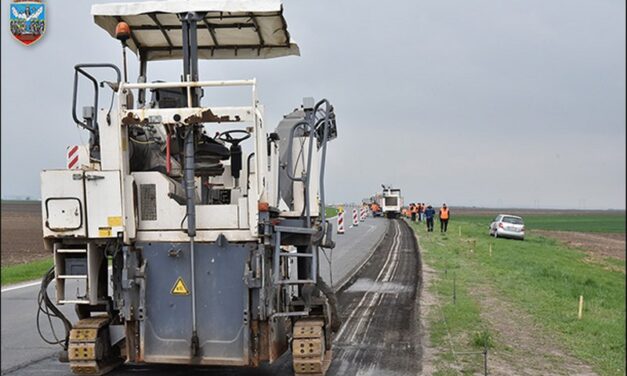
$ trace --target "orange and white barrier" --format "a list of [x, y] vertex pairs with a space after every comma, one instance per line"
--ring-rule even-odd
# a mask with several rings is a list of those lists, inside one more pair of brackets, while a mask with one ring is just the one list
[[345, 233], [344, 218], [344, 213], [345, 212], [342, 211], [338, 212], [337, 221], [337, 233], [339, 234], [343, 234]]
[[352, 211], [353, 221], [353, 226], [358, 226], [359, 222], [359, 218], [357, 209], [355, 207]]

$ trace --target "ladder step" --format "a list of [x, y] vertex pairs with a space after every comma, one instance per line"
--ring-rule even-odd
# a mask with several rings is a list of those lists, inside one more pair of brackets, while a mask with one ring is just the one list
[[309, 234], [312, 235], [316, 233], [317, 232], [315, 229], [311, 228], [296, 227], [284, 226], [274, 226], [275, 230], [275, 231], [279, 232], [288, 233]]
[[56, 277], [59, 279], [87, 279], [87, 275], [60, 275]]
[[277, 281], [274, 283], [280, 284], [284, 284], [288, 285], [293, 284], [315, 284], [315, 281], [313, 280], [307, 279], [305, 280], [283, 280]]
[[85, 249], [57, 249], [56, 252], [59, 253], [87, 253], [87, 250]]
[[309, 315], [309, 311], [297, 311], [293, 312], [278, 312], [271, 315], [272, 318], [277, 317], [284, 317], [303, 316], [307, 316]]
[[281, 251], [280, 256], [289, 257], [309, 257], [309, 258], [313, 257], [313, 254], [309, 253], [294, 253], [282, 252]]
[[60, 300], [59, 303], [62, 304], [88, 304], [91, 302], [88, 300]]

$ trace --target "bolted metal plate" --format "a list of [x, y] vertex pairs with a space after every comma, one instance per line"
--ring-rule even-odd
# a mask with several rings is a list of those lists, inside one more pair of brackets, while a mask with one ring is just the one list
[[294, 326], [293, 332], [294, 338], [314, 338], [322, 336], [323, 320], [299, 320]]
[[295, 359], [293, 364], [295, 373], [300, 374], [318, 374], [322, 373], [322, 362], [318, 359]]
[[322, 347], [322, 343], [320, 338], [310, 339], [294, 339], [292, 343], [292, 353], [301, 356], [315, 357], [320, 358], [323, 354]]
[[68, 351], [69, 361], [80, 360], [94, 360], [96, 353], [96, 343], [71, 343], [69, 346]]
[[70, 341], [80, 341], [95, 340], [97, 336], [98, 329], [74, 329], [70, 331]]

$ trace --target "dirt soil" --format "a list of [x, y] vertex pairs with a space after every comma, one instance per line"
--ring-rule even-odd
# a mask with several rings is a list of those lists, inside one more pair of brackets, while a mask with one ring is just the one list
[[616, 258], [622, 260], [626, 259], [626, 233], [588, 233], [580, 232], [560, 231], [532, 230], [533, 233], [548, 237], [554, 238], [564, 243], [569, 246], [580, 248], [593, 256], [610, 257]]
[[476, 298], [481, 307], [481, 318], [492, 327], [492, 331], [496, 333], [497, 341], [505, 345], [505, 350], [494, 350], [489, 353], [489, 367], [490, 375], [517, 375], [534, 376], [563, 375], [593, 376], [597, 374], [587, 365], [572, 356], [560, 346], [556, 338], [552, 337], [536, 324], [530, 316], [503, 299], [488, 285], [478, 285], [468, 291]]
[[4, 266], [18, 264], [49, 257], [51, 257], [51, 253], [44, 250], [41, 217], [41, 207], [39, 202], [12, 203], [2, 203], [1, 208], [1, 265]]

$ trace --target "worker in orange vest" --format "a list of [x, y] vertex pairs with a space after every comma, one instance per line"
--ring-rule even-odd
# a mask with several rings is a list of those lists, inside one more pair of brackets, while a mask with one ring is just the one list
[[439, 216], [441, 228], [441, 232], [446, 232], [450, 215], [449, 209], [445, 203], [442, 206], [439, 211]]
[[416, 221], [417, 208], [416, 204], [413, 203], [411, 204], [410, 205], [411, 221], [414, 222]]
[[421, 222], [423, 218], [425, 209], [424, 203], [418, 203], [417, 206], [417, 213], [418, 221]]

